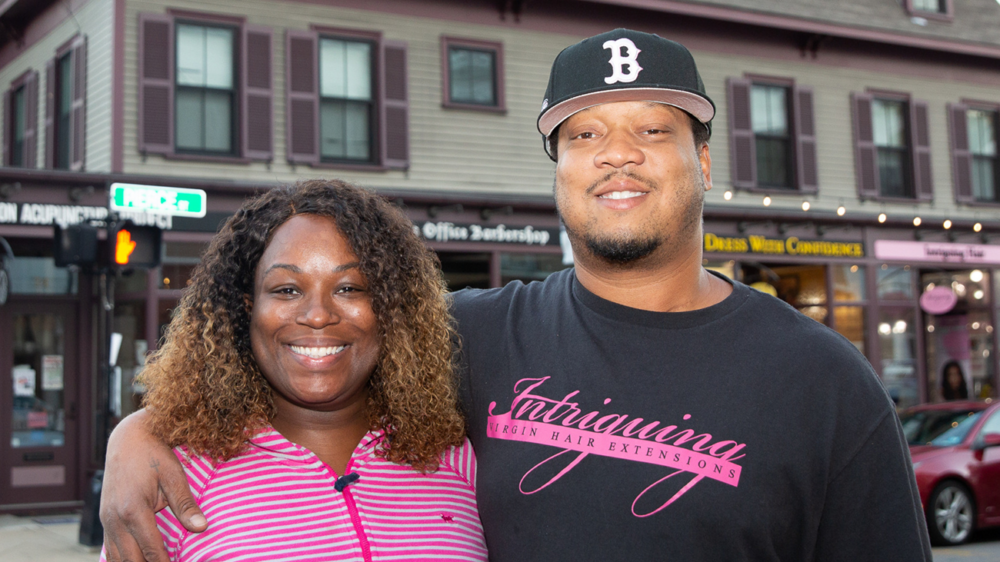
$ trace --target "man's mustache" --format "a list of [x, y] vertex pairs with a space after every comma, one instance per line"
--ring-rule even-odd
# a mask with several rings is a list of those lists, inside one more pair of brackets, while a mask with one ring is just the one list
[[588, 195], [590, 195], [602, 186], [611, 181], [617, 179], [629, 179], [635, 181], [644, 185], [651, 190], [657, 190], [658, 186], [656, 182], [634, 172], [628, 172], [614, 171], [608, 173], [604, 176], [589, 186], [585, 192]]

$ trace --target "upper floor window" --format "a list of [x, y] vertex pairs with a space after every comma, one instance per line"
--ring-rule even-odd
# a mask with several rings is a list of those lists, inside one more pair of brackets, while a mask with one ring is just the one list
[[87, 45], [86, 36], [76, 35], [56, 50], [55, 56], [46, 63], [45, 94], [45, 168], [67, 169], [81, 172], [84, 168], [86, 134], [86, 78], [87, 62], [86, 49]]
[[731, 136], [731, 159], [733, 171], [733, 186], [737, 188], [774, 191], [797, 191], [801, 193], [815, 193], [818, 188], [818, 179], [812, 96], [812, 89], [796, 86], [788, 78], [728, 78], [728, 84]]
[[57, 80], [55, 85], [55, 110], [56, 114], [54, 126], [55, 130], [55, 157], [54, 167], [67, 170], [70, 166], [71, 121], [73, 94], [72, 90], [73, 80], [73, 69], [71, 53], [67, 53], [57, 59], [56, 66]]
[[442, 37], [443, 90], [444, 106], [495, 111], [504, 109], [503, 78], [503, 56], [501, 43]]
[[13, 81], [10, 88], [3, 93], [4, 100], [3, 163], [8, 166], [35, 168], [37, 160], [37, 145], [36, 134], [38, 90], [37, 91], [38, 75], [37, 71], [29, 70]]
[[967, 113], [968, 142], [972, 161], [972, 187], [973, 195], [976, 200], [994, 202], [999, 200], [996, 187], [997, 161], [996, 133], [997, 111], [970, 109]]
[[889, 92], [869, 93], [852, 93], [855, 141], [856, 167], [859, 195], [863, 198], [875, 198], [931, 200], [933, 196], [927, 104], [921, 101], [911, 100], [907, 94]]
[[177, 150], [191, 152], [233, 154], [235, 142], [234, 111], [236, 106], [234, 64], [234, 52], [235, 34], [233, 28], [178, 23], [176, 27], [176, 40], [175, 141]]
[[878, 161], [878, 171], [880, 183], [879, 194], [884, 197], [913, 197], [912, 182], [910, 177], [909, 144], [907, 140], [906, 121], [904, 117], [907, 108], [905, 102], [875, 98], [872, 102], [872, 124]]
[[788, 189], [795, 187], [792, 176], [792, 155], [791, 136], [789, 128], [789, 119], [788, 88], [764, 84], [753, 84], [751, 88], [751, 118], [755, 141], [758, 186]]
[[374, 152], [372, 142], [378, 136], [373, 132], [375, 99], [373, 93], [373, 44], [367, 41], [324, 38], [319, 40], [320, 112], [320, 151], [322, 160], [372, 163]]
[[953, 17], [953, 0], [902, 0], [903, 6], [907, 13], [915, 17], [918, 17], [943, 21], [951, 21]]
[[270, 28], [246, 25], [242, 18], [181, 12], [164, 14], [140, 14], [139, 39], [139, 81], [138, 150], [143, 154], [159, 154], [175, 158], [204, 159], [223, 159], [230, 161], [271, 160], [273, 132], [272, 32]]
[[945, 0], [912, 0], [912, 9], [918, 11], [943, 13], [947, 11], [947, 4]]

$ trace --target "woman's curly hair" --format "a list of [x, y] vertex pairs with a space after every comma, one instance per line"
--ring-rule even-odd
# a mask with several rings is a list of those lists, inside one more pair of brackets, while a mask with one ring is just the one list
[[360, 270], [366, 278], [381, 345], [378, 361], [368, 384], [367, 413], [371, 430], [384, 430], [389, 445], [379, 451], [391, 462], [408, 464], [420, 471], [436, 471], [441, 452], [462, 442], [466, 430], [458, 408], [452, 357], [453, 332], [445, 300], [445, 289], [436, 255], [421, 242], [401, 211], [377, 195], [339, 181], [315, 180], [273, 189], [248, 201], [225, 224], [204, 254], [172, 318], [161, 347], [151, 355], [140, 377], [149, 389], [143, 401], [149, 412], [151, 431], [170, 446], [186, 445], [192, 452], [222, 461], [241, 453], [248, 438], [267, 425], [276, 412], [270, 387], [256, 364], [250, 344], [250, 314], [245, 296], [253, 294], [256, 267], [275, 230], [294, 215], [308, 214], [332, 218], [360, 260]]

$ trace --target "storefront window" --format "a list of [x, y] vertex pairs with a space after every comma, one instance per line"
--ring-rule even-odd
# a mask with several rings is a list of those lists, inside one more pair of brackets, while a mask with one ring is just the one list
[[520, 280], [525, 283], [536, 280], [541, 281], [553, 273], [564, 269], [568, 267], [562, 263], [562, 254], [557, 254], [500, 253], [502, 286], [514, 280]]
[[882, 309], [879, 314], [878, 332], [881, 350], [881, 373], [884, 385], [898, 408], [906, 408], [919, 402], [915, 326], [915, 315], [913, 309]]
[[490, 253], [466, 253], [438, 251], [442, 272], [449, 291], [455, 291], [468, 287], [473, 288], [490, 288]]
[[735, 261], [731, 260], [727, 261], [719, 261], [703, 260], [703, 266], [707, 269], [717, 272], [725, 276], [729, 279], [734, 280], [736, 279], [735, 265]]
[[145, 390], [136, 379], [145, 363], [145, 359], [149, 346], [146, 338], [145, 313], [145, 301], [119, 302], [115, 308], [113, 331], [122, 334], [122, 340], [117, 359], [116, 368], [112, 382], [112, 392], [111, 405], [116, 414], [124, 416], [138, 409], [141, 395]]
[[200, 262], [201, 256], [207, 247], [208, 242], [165, 242], [164, 247], [164, 253], [159, 284], [160, 289], [184, 289], [190, 281], [194, 269]]
[[13, 323], [13, 410], [11, 446], [15, 448], [60, 446], [65, 445], [64, 374], [66, 369], [74, 366], [65, 364], [66, 338], [62, 317], [54, 314], [15, 315]]
[[10, 293], [14, 294], [35, 295], [73, 295], [77, 293], [78, 283], [78, 273], [66, 268], [56, 267], [53, 257], [15, 257], [11, 263]]
[[877, 271], [877, 295], [880, 300], [910, 300], [914, 298], [910, 266], [891, 266], [883, 263]]
[[865, 298], [864, 265], [834, 265], [830, 266], [832, 270], [834, 297], [835, 302], [863, 302]]
[[861, 352], [865, 353], [866, 314], [864, 306], [838, 306], [834, 308], [834, 324], [836, 331], [846, 338]]

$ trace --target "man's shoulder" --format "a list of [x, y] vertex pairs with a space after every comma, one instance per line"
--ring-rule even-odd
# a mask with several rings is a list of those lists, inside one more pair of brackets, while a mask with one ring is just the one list
[[570, 289], [574, 270], [570, 268], [549, 275], [544, 281], [532, 281], [526, 284], [519, 280], [512, 281], [503, 287], [490, 289], [480, 289], [466, 288], [450, 293], [451, 311], [461, 325], [463, 318], [481, 318], [485, 315], [498, 314], [507, 314], [513, 306], [545, 301], [552, 302], [551, 297], [558, 293]]

